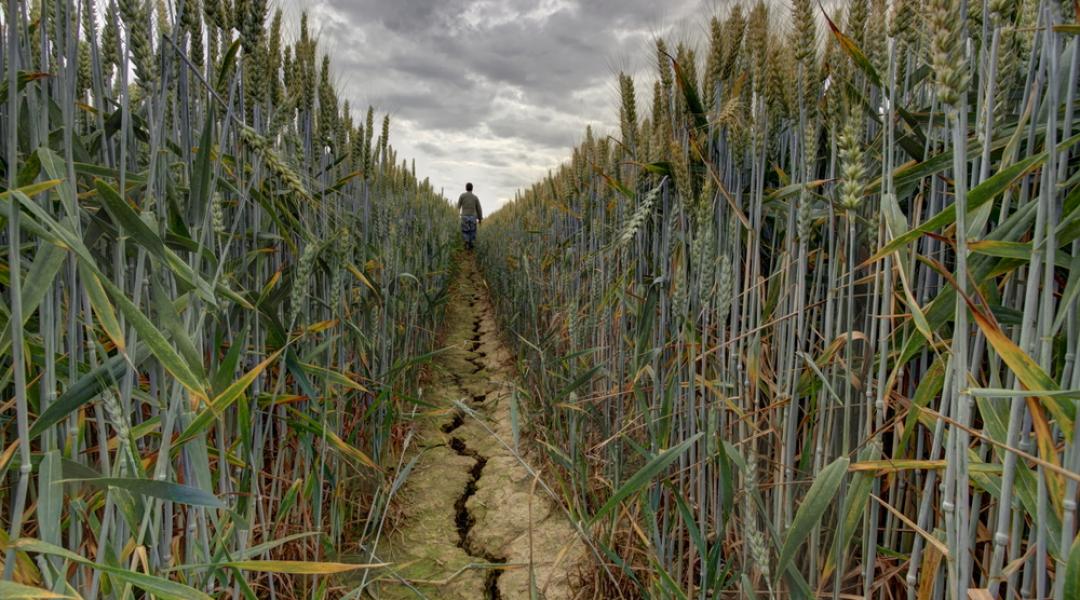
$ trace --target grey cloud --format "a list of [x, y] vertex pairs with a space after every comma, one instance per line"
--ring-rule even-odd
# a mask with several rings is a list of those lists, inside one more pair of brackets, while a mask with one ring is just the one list
[[415, 153], [420, 171], [448, 190], [456, 190], [463, 178], [479, 172], [490, 177], [486, 195], [503, 201], [567, 157], [569, 148], [580, 138], [587, 123], [602, 129], [612, 129], [617, 113], [612, 87], [615, 63], [634, 57], [647, 66], [652, 63], [647, 51], [652, 37], [673, 21], [710, 10], [701, 0], [672, 0], [659, 7], [654, 0], [324, 0], [311, 5], [312, 26], [319, 34], [322, 49], [329, 53], [344, 93], [358, 110], [369, 104], [392, 114], [392, 143], [404, 152]]
[[[524, 17], [534, 2], [481, 2], [465, 0], [435, 3], [425, 0], [389, 2], [333, 0], [326, 5], [342, 21], [358, 23], [352, 33], [338, 29], [328, 30], [334, 35], [363, 37], [365, 42], [356, 52], [370, 72], [416, 78], [456, 89], [448, 100], [460, 102], [484, 102], [484, 98], [508, 86], [520, 91], [527, 101], [570, 108], [569, 92], [612, 78], [608, 56], [629, 54], [637, 50], [655, 25], [655, 8], [642, 1], [616, 7], [610, 2], [584, 2], [567, 4], [538, 19]], [[490, 12], [513, 14], [516, 18], [491, 23], [466, 21], [478, 6], [487, 6]], [[632, 31], [632, 36], [618, 35], [618, 31]], [[378, 96], [378, 82], [369, 91]]]
[[448, 155], [448, 149], [439, 146], [431, 142], [421, 142], [416, 145], [417, 149], [429, 155], [437, 157], [443, 157]]
[[566, 148], [572, 145], [577, 137], [580, 137], [583, 128], [579, 121], [575, 120], [568, 123], [551, 124], [551, 118], [540, 118], [532, 120], [523, 114], [505, 114], [489, 119], [486, 123], [487, 127], [492, 134], [504, 138], [513, 138], [548, 147], [557, 147]]

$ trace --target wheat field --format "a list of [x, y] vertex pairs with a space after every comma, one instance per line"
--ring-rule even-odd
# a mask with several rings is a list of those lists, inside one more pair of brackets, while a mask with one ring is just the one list
[[756, 597], [903, 598], [1076, 598], [1080, 591], [1080, 546], [1077, 542], [1079, 369], [1080, 199], [1076, 111], [1078, 55], [1076, 13], [1072, 3], [1029, 1], [845, 0], [830, 14], [810, 1], [734, 4], [709, 21], [705, 47], [656, 40], [654, 77], [645, 81], [649, 107], [640, 107], [633, 77], [619, 75], [621, 129], [608, 135], [588, 130], [568, 161], [487, 220], [480, 252], [500, 311], [518, 346], [539, 410], [538, 436], [558, 472], [567, 503], [592, 529], [617, 577], [596, 576], [598, 595], [665, 598]]
[[431, 346], [446, 284], [455, 218], [447, 203], [389, 145], [389, 121], [339, 102], [326, 57], [302, 20], [296, 40], [285, 39], [280, 9], [271, 15], [266, 1], [110, 2], [45, 0], [3, 3], [4, 232], [1, 447], [4, 567], [0, 596], [114, 598], [302, 597], [326, 595], [329, 578], [297, 577], [356, 569], [334, 562], [345, 540], [361, 539], [384, 520], [389, 481], [379, 466], [395, 443], [395, 414], [411, 404], [407, 384]]

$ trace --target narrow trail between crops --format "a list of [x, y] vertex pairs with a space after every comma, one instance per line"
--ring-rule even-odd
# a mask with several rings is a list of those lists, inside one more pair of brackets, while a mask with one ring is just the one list
[[[486, 287], [470, 254], [463, 257], [447, 311], [443, 344], [447, 349], [435, 359], [429, 382], [423, 385], [422, 399], [438, 407], [419, 421], [416, 433], [421, 454], [400, 495], [398, 525], [381, 546], [381, 559], [390, 561], [399, 580], [381, 579], [375, 594], [376, 598], [503, 599], [530, 598], [530, 579], [538, 597], [553, 600], [573, 598], [577, 573], [586, 555], [585, 547], [564, 514], [542, 490], [515, 454], [512, 408], [515, 386], [512, 354], [501, 341]], [[462, 402], [473, 414], [460, 409], [454, 401]]]

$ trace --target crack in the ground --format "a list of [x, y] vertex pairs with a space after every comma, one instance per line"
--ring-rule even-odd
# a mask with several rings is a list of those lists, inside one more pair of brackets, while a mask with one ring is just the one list
[[[459, 536], [458, 546], [470, 556], [481, 558], [490, 563], [501, 563], [506, 561], [505, 557], [497, 557], [482, 549], [475, 548], [469, 539], [469, 533], [475, 523], [475, 518], [470, 513], [467, 507], [468, 499], [477, 493], [477, 484], [487, 463], [487, 459], [476, 451], [467, 447], [462, 439], [454, 436], [450, 441], [450, 446], [459, 456], [467, 456], [475, 460], [473, 467], [469, 470], [470, 478], [466, 485], [462, 494], [455, 503], [455, 521]], [[498, 587], [498, 580], [502, 573], [501, 569], [493, 568], [488, 571], [485, 580], [484, 597], [488, 600], [501, 600], [501, 594]]]
[[477, 374], [486, 369], [480, 358], [474, 357], [468, 357], [464, 360], [471, 364], [475, 367], [472, 374]]
[[[453, 345], [449, 353], [435, 363], [441, 370], [435, 396], [445, 400], [436, 418], [424, 421], [424, 443], [432, 443], [442, 450], [426, 454], [422, 464], [430, 469], [428, 477], [409, 480], [410, 489], [429, 502], [407, 509], [402, 529], [403, 537], [393, 556], [416, 563], [404, 576], [435, 588], [428, 597], [502, 599], [501, 585], [512, 595], [520, 573], [510, 573], [503, 579], [506, 563], [519, 553], [525, 517], [518, 495], [526, 490], [516, 478], [515, 463], [506, 460], [508, 454], [488, 440], [479, 425], [468, 422], [475, 417], [479, 423], [505, 424], [510, 417], [503, 401], [508, 378], [506, 352], [488, 295], [466, 286], [456, 297], [463, 299], [448, 316], [446, 334]], [[560, 521], [562, 513], [547, 511], [541, 521], [530, 521], [528, 527], [550, 519], [546, 530], [533, 529], [545, 555], [565, 536], [566, 525]], [[440, 585], [432, 574], [459, 568], [477, 568], [470, 577]], [[462, 277], [468, 285], [478, 275], [467, 270]], [[403, 589], [387, 598], [412, 597]], [[572, 597], [559, 591], [554, 597]]]
[[456, 411], [452, 420], [441, 427], [443, 432], [448, 434], [460, 427], [464, 424], [464, 415], [460, 411]]

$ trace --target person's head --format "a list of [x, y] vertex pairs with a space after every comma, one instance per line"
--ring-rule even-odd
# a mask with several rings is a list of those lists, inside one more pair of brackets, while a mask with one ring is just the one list
[[469, 192], [473, 191], [473, 185], [470, 181], [470, 183], [466, 183], [465, 190]]

